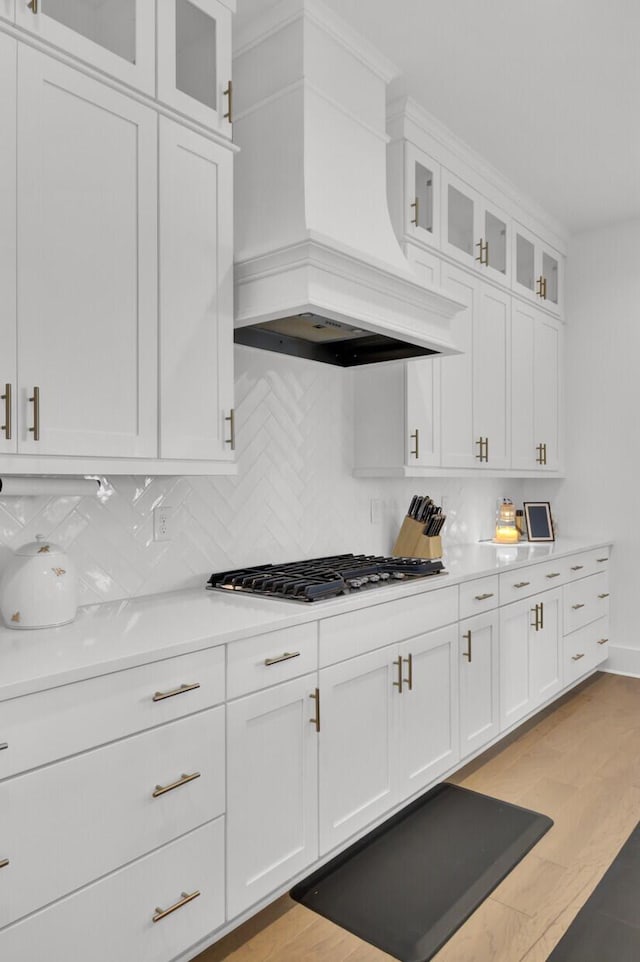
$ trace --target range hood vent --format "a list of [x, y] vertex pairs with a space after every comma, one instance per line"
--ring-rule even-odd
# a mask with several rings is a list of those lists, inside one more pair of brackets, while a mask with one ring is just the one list
[[235, 141], [241, 148], [235, 163], [235, 339], [238, 343], [343, 366], [457, 352], [450, 333], [451, 318], [463, 307], [440, 290], [423, 286], [405, 257], [392, 228], [386, 198], [386, 87], [397, 71], [318, 0], [284, 0], [269, 8], [238, 38], [234, 63]]

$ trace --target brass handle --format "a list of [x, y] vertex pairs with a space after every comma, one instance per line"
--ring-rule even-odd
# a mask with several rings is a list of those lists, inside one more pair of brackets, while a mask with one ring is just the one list
[[401, 694], [403, 690], [403, 672], [402, 668], [403, 660], [400, 656], [393, 663], [394, 666], [397, 666], [398, 670], [398, 680], [393, 682], [393, 686], [398, 688], [399, 693]]
[[9, 859], [4, 859], [0, 860], [0, 869], [8, 866], [10, 863]]
[[410, 450], [410, 455], [415, 457], [417, 460], [419, 457], [419, 430], [420, 429], [416, 428], [415, 432], [410, 435], [410, 439], [415, 441], [415, 449]]
[[4, 430], [6, 439], [9, 440], [12, 438], [12, 385], [9, 383], [5, 383], [5, 392], [0, 398], [5, 401], [5, 424], [1, 426], [0, 430]]
[[33, 403], [33, 426], [28, 429], [33, 435], [33, 441], [40, 441], [40, 390], [38, 386], [34, 386], [33, 391], [33, 395], [28, 400]]
[[283, 662], [300, 656], [300, 652], [284, 652], [282, 655], [270, 658], [266, 658], [264, 661], [264, 666], [269, 666]]
[[579, 653], [573, 656], [572, 655], [572, 660], [577, 661], [583, 658], [584, 657], [584, 653]]
[[201, 892], [197, 890], [190, 894], [183, 892], [181, 894], [181, 899], [170, 907], [164, 910], [160, 908], [156, 907], [155, 913], [152, 918], [152, 922], [156, 923], [200, 896]]
[[480, 263], [480, 265], [487, 266], [489, 265], [488, 252], [488, 241], [483, 241], [482, 237], [479, 242], [475, 245], [479, 250], [479, 255], [474, 259]]
[[165, 786], [156, 785], [155, 789], [152, 794], [152, 798], [156, 798], [185, 785], [201, 777], [201, 772], [195, 772], [191, 774], [182, 774], [178, 780]]
[[224, 443], [230, 445], [231, 451], [235, 450], [235, 413], [234, 409], [230, 409], [229, 415], [225, 417], [225, 421], [229, 423], [230, 430], [229, 437]]
[[413, 665], [412, 654], [410, 653], [406, 659], [403, 659], [407, 662], [408, 670], [408, 678], [404, 679], [410, 691], [414, 690], [413, 689]]
[[9, 745], [5, 742], [6, 743], [0, 743], [0, 751], [8, 749]]
[[537, 284], [536, 295], [544, 299], [543, 287], [544, 283], [544, 278], [541, 274], [537, 280]]
[[536, 448], [537, 452], [536, 463], [542, 465], [546, 464], [546, 445], [542, 443], [539, 443]]
[[544, 604], [541, 602], [539, 606], [540, 608], [540, 630], [544, 630]]
[[534, 609], [531, 609], [531, 613], [533, 613], [535, 617], [535, 621], [532, 623], [530, 623], [530, 626], [535, 628], [536, 631], [538, 631], [540, 626], [539, 625], [539, 606], [540, 605], [536, 604]]
[[34, 13], [32, 14], [37, 14], [38, 12], [38, 0], [30, 0], [30, 1], [27, 5], [28, 9], [29, 9]]
[[582, 565], [571, 566], [571, 570], [574, 571], [582, 570], [584, 566]]
[[549, 579], [552, 579], [557, 577], [560, 576], [560, 572], [551, 572], [553, 573], [548, 573], [545, 577]]
[[463, 657], [468, 659], [468, 662], [471, 663], [472, 659], [472, 634], [471, 630], [466, 631], [462, 636], [467, 642], [467, 651], [463, 653]]
[[194, 683], [192, 684], [184, 684], [177, 688], [166, 692], [156, 692], [153, 696], [152, 701], [157, 702], [201, 688], [200, 687], [200, 683]]
[[542, 464], [547, 465], [547, 445], [545, 441], [542, 445], [543, 451], [542, 450], [542, 455], [543, 459]]
[[485, 266], [489, 266], [489, 244], [488, 240], [486, 240], [484, 246], [484, 251], [485, 261], [484, 259]]
[[488, 462], [488, 438], [484, 438], [481, 436], [478, 441], [475, 442], [480, 449], [480, 453], [476, 455], [476, 458], [482, 462]]
[[531, 583], [527, 581], [523, 581], [523, 582], [516, 583], [512, 586], [515, 588], [520, 588], [531, 585], [529, 584]]
[[607, 643], [608, 642], [608, 638], [601, 638], [603, 639], [599, 639], [597, 642], [598, 645], [603, 645]]
[[416, 195], [414, 202], [410, 204], [410, 208], [415, 208], [415, 214], [414, 218], [410, 222], [417, 227], [419, 218], [419, 199]]
[[580, 603], [572, 605], [572, 609], [574, 610], [578, 610], [585, 606], [585, 604], [583, 603]]
[[543, 292], [542, 295], [543, 299], [547, 299], [547, 281], [546, 277], [542, 277], [543, 283], [542, 288]]
[[494, 596], [494, 593], [483, 593], [475, 596], [475, 600], [477, 600], [481, 601], [486, 600]]
[[223, 92], [223, 96], [228, 97], [228, 108], [227, 112], [223, 114], [223, 117], [228, 120], [229, 124], [233, 123], [233, 87], [232, 80], [229, 80], [227, 88]]
[[599, 599], [604, 599], [609, 597], [609, 593], [607, 592], [605, 593], [600, 593], [598, 596]]
[[597, 563], [601, 563], [606, 562], [609, 560], [608, 557], [604, 557], [596, 559]]
[[308, 696], [315, 701], [315, 710], [313, 718], [309, 719], [310, 723], [314, 724], [316, 732], [319, 733], [320, 731], [320, 693], [317, 687], [314, 692]]

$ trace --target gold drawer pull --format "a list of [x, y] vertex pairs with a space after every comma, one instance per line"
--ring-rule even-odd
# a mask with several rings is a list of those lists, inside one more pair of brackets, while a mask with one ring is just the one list
[[0, 399], [5, 401], [5, 424], [0, 427], [5, 433], [5, 440], [12, 440], [12, 387], [11, 383], [5, 383], [5, 394], [0, 395]]
[[264, 666], [269, 666], [280, 663], [284, 661], [296, 658], [300, 656], [300, 652], [296, 652], [290, 653], [285, 651], [282, 655], [270, 658], [266, 658], [264, 661]]
[[549, 579], [552, 579], [557, 577], [560, 576], [560, 572], [551, 572], [553, 573], [548, 573], [545, 577]]
[[415, 441], [415, 447], [410, 450], [410, 456], [412, 456], [419, 460], [419, 428], [416, 428], [415, 432], [410, 434], [410, 439]]
[[308, 720], [310, 723], [314, 725], [316, 732], [320, 733], [320, 692], [318, 688], [316, 688], [313, 693], [308, 696], [315, 702], [315, 708], [314, 717]]
[[224, 119], [227, 119], [230, 124], [233, 123], [233, 81], [229, 79], [227, 88], [223, 92], [223, 96], [226, 96], [228, 99], [227, 105], [228, 107], [227, 112], [223, 114]]
[[572, 655], [572, 660], [577, 661], [578, 661], [584, 657], [584, 653], [579, 653], [573, 656]]
[[231, 450], [235, 450], [235, 409], [230, 409], [229, 415], [224, 418], [225, 422], [229, 422], [229, 438], [225, 439], [224, 443], [229, 445]]
[[468, 662], [471, 663], [472, 659], [472, 633], [470, 629], [462, 635], [463, 639], [467, 641], [467, 650], [462, 653], [463, 657], [468, 659]]
[[486, 600], [494, 596], [494, 593], [483, 593], [475, 596], [475, 600], [481, 601]]
[[0, 743], [0, 751], [8, 749], [9, 745], [5, 742], [6, 743]]
[[155, 789], [152, 794], [153, 798], [159, 797], [173, 790], [183, 786], [201, 777], [201, 772], [195, 772], [191, 774], [182, 774], [179, 780], [165, 786], [156, 785]]
[[409, 692], [413, 690], [413, 663], [412, 654], [410, 653], [406, 659], [403, 659], [407, 662], [408, 672], [408, 676], [404, 680], [408, 687]]
[[512, 586], [515, 588], [520, 588], [531, 585], [529, 584], [531, 583], [527, 581], [523, 581], [523, 582], [516, 583]]
[[160, 908], [156, 907], [155, 913], [152, 918], [153, 923], [158, 922], [195, 899], [200, 896], [201, 892], [197, 890], [190, 894], [183, 892], [181, 894], [181, 899], [170, 907], [164, 910]]
[[601, 638], [603, 639], [599, 639], [597, 642], [598, 645], [603, 645], [607, 643], [608, 643], [608, 638]]
[[585, 606], [585, 604], [583, 603], [579, 603], [572, 605], [572, 607], [573, 610], [578, 610]]
[[0, 860], [0, 869], [7, 867], [10, 863], [9, 859], [5, 858]]
[[177, 688], [166, 692], [156, 692], [153, 696], [153, 701], [156, 702], [198, 689], [200, 687], [200, 683], [194, 683], [192, 684], [184, 684]]
[[598, 595], [599, 600], [600, 599], [604, 599], [609, 597], [609, 593], [607, 591], [606, 593], [602, 593]]
[[29, 398], [29, 402], [33, 403], [33, 426], [29, 427], [28, 431], [33, 434], [33, 440], [37, 442], [40, 440], [40, 389], [38, 386], [34, 386], [33, 391], [33, 395]]
[[604, 557], [596, 559], [597, 563], [601, 563], [606, 562], [609, 560], [608, 557]]
[[397, 680], [393, 682], [393, 687], [397, 687], [400, 695], [403, 691], [403, 661], [402, 657], [398, 657], [397, 659], [393, 661], [393, 665], [398, 668], [398, 673]]
[[29, 0], [31, 1], [27, 3], [27, 8], [31, 10], [33, 14], [37, 14], [38, 12], [38, 0]]
[[573, 571], [577, 571], [582, 570], [584, 566], [582, 565], [574, 565], [576, 566], [572, 566], [571, 569]]

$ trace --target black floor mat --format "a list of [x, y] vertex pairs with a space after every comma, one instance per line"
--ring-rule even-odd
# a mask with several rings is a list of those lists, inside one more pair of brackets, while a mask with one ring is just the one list
[[632, 962], [640, 961], [640, 827], [639, 823], [549, 958], [548, 962]]
[[291, 890], [294, 899], [403, 962], [427, 962], [487, 896], [553, 824], [549, 817], [443, 782], [380, 826]]

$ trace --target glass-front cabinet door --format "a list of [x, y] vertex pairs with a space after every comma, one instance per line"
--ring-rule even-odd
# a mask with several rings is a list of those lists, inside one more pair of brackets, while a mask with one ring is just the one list
[[151, 95], [155, 94], [155, 4], [149, 0], [28, 0], [15, 0], [15, 18], [17, 24], [34, 35], [116, 78]]
[[427, 155], [418, 150], [413, 144], [407, 141], [405, 157], [405, 181], [407, 188], [405, 211], [405, 231], [408, 236], [431, 246], [438, 246], [440, 239], [440, 192], [439, 187], [440, 165]]
[[182, 113], [231, 138], [233, 113], [231, 74], [231, 20], [234, 3], [229, 0], [229, 5], [221, 0], [163, 0], [158, 5], [158, 99]]
[[513, 255], [514, 267], [512, 281], [512, 289], [554, 314], [560, 316], [563, 308], [562, 300], [563, 290], [563, 258], [556, 250], [545, 244], [536, 236], [520, 225], [515, 223], [513, 235]]
[[471, 267], [503, 284], [508, 285], [510, 278], [510, 222], [508, 216], [498, 208], [488, 203], [479, 193], [449, 172], [442, 169], [442, 233], [441, 244], [443, 251], [467, 266]]

